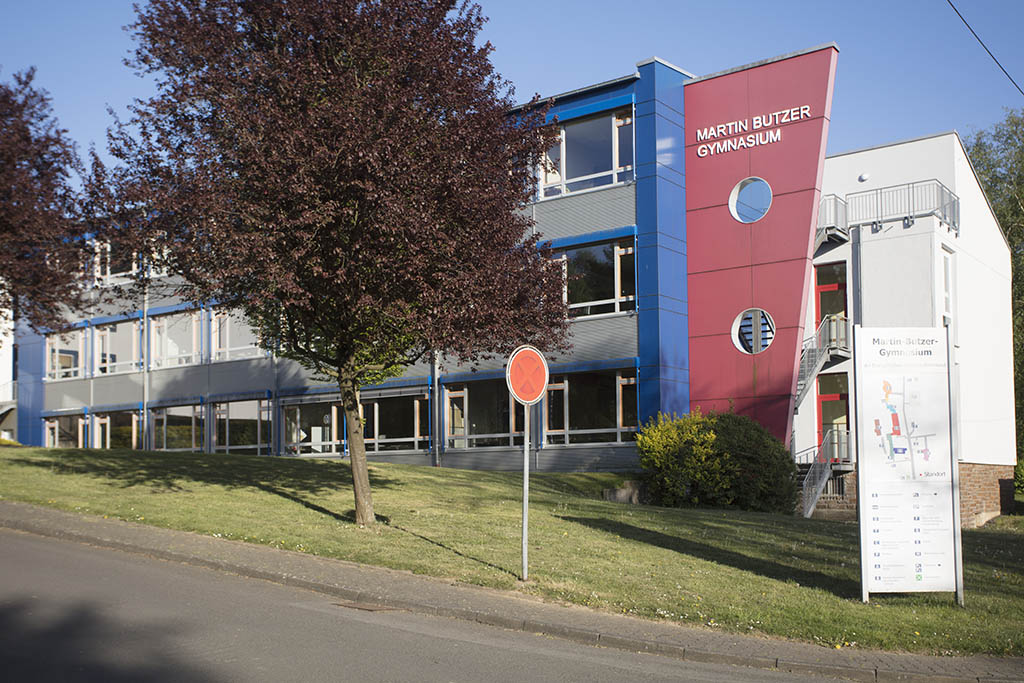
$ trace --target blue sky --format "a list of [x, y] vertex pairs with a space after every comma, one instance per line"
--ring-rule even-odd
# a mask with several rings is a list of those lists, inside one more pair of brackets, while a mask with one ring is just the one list
[[[832, 153], [954, 129], [966, 135], [1002, 120], [1005, 107], [1024, 108], [1024, 100], [943, 0], [715, 0], [706, 2], [672, 1], [481, 0], [489, 21], [483, 36], [496, 47], [492, 58], [498, 71], [516, 86], [518, 101], [536, 93], [550, 95], [631, 73], [636, 62], [655, 55], [699, 75], [833, 41], [841, 47], [828, 151]], [[84, 153], [92, 142], [104, 148], [109, 105], [122, 114], [131, 98], [149, 95], [153, 88], [120, 63], [132, 47], [131, 37], [120, 28], [134, 19], [130, 0], [0, 0], [0, 81], [31, 64], [37, 67], [37, 84], [51, 92], [55, 113]], [[1024, 0], [954, 0], [955, 4], [1015, 79], [1024, 87]]]

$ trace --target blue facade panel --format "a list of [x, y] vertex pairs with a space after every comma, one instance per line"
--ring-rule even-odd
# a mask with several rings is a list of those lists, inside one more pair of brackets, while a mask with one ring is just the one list
[[639, 66], [640, 78], [636, 86], [637, 248], [638, 350], [638, 396], [641, 422], [645, 422], [658, 412], [681, 414], [689, 411], [689, 370], [685, 196], [683, 88], [686, 76], [660, 62], [654, 61]]
[[32, 446], [44, 446], [44, 426], [42, 420], [42, 414], [44, 403], [44, 392], [43, 379], [45, 372], [45, 338], [30, 331], [18, 333], [18, 347], [17, 376], [18, 382], [17, 411], [18, 439], [20, 443]]

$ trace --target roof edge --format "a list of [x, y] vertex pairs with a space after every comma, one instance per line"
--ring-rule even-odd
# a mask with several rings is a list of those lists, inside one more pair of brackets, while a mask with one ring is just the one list
[[697, 78], [696, 75], [678, 66], [656, 56], [654, 56], [636, 63], [637, 68], [653, 63], [659, 63], [680, 73], [681, 73], [691, 79]]
[[839, 47], [836, 42], [832, 41], [827, 43], [761, 60], [721, 71], [701, 76], [685, 82], [684, 85], [688, 86], [695, 83], [757, 67], [776, 62], [800, 56], [825, 49], [835, 49], [838, 53]]
[[935, 138], [953, 135], [959, 138], [958, 132], [954, 129], [945, 131], [876, 145], [845, 151], [825, 156], [826, 159], [830, 159], [848, 155], [861, 153], [905, 144], [909, 144]]
[[[549, 96], [541, 97], [540, 101], [549, 100], [557, 100], [590, 91], [597, 90], [624, 82], [636, 80], [641, 77], [637, 71], [632, 74], [616, 78], [598, 83]], [[509, 111], [513, 112], [521, 109], [529, 104], [529, 102], [523, 102], [512, 107]]]

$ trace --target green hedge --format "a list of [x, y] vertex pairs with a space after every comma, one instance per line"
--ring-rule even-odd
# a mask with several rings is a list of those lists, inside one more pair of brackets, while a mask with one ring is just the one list
[[658, 504], [674, 507], [697, 506], [733, 506], [747, 510], [791, 513], [796, 505], [797, 495], [796, 468], [791, 455], [782, 443], [756, 422], [748, 417], [729, 412], [695, 412], [681, 417], [669, 417], [660, 413], [641, 428], [637, 437], [637, 446], [641, 463], [646, 472], [650, 495]]

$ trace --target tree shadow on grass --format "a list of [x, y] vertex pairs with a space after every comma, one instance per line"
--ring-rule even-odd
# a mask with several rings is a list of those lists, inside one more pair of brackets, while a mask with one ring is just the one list
[[707, 544], [694, 541], [605, 518], [589, 518], [562, 516], [561, 519], [633, 540], [731, 567], [781, 581], [793, 580], [802, 586], [819, 588], [845, 598], [856, 598], [860, 596], [860, 587], [857, 582], [824, 573], [794, 567]]
[[[378, 522], [440, 548], [460, 557], [512, 576], [518, 579], [518, 574], [498, 565], [465, 553], [443, 543], [401, 526], [393, 523], [389, 517], [378, 514], [374, 516]], [[344, 513], [339, 513], [312, 502], [306, 500], [290, 492], [275, 487], [257, 483], [256, 487], [266, 492], [296, 503], [310, 510], [327, 516], [337, 520], [355, 524], [355, 510], [349, 510]]]
[[[214, 485], [232, 489], [266, 486], [313, 495], [319, 495], [352, 488], [351, 470], [348, 463], [246, 455], [90, 450], [63, 450], [54, 449], [29, 457], [11, 458], [7, 460], [10, 464], [47, 470], [54, 474], [76, 474], [94, 477], [125, 488], [146, 487], [157, 493], [184, 491], [191, 484]], [[397, 483], [371, 469], [371, 486], [379, 489], [392, 487]]]

